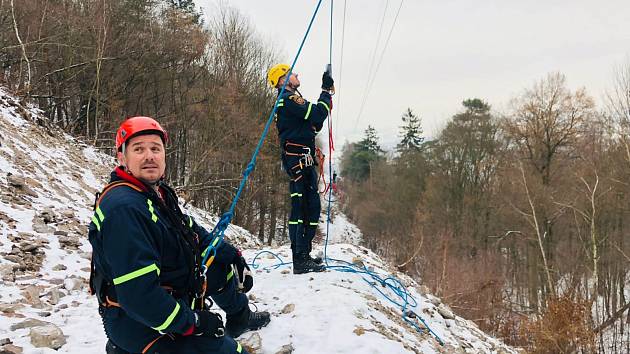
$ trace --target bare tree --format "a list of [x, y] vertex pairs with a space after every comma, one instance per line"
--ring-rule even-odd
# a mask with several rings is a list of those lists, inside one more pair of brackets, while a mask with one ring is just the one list
[[532, 89], [525, 90], [524, 94], [512, 101], [514, 112], [507, 127], [508, 131], [522, 149], [523, 154], [528, 158], [539, 173], [545, 186], [550, 184], [552, 161], [576, 140], [583, 128], [584, 123], [594, 112], [594, 102], [584, 89], [580, 89], [573, 93], [566, 86], [565, 76], [559, 73], [552, 73], [542, 80], [536, 83]]

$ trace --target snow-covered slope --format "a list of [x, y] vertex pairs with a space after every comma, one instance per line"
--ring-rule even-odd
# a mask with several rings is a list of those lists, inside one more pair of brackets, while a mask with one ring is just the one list
[[[102, 188], [115, 160], [49, 126], [36, 109], [27, 107], [0, 88], [0, 353], [103, 353], [106, 340], [97, 311], [96, 300], [86, 293], [91, 249], [86, 234], [95, 192]], [[243, 335], [238, 340], [255, 353], [511, 353], [515, 351], [483, 333], [471, 322], [453, 315], [447, 307], [430, 294], [420, 294], [417, 285], [409, 278], [396, 273], [374, 253], [359, 246], [360, 232], [340, 214], [336, 213], [327, 250], [328, 257], [361, 264], [383, 278], [392, 273], [402, 282], [417, 305], [407, 308], [421, 318], [446, 344], [440, 345], [428, 331], [419, 331], [401, 318], [401, 308], [385, 298], [399, 299], [393, 291], [359, 274], [332, 270], [318, 274], [292, 275], [289, 266], [272, 267], [280, 261], [271, 253], [259, 253], [261, 247], [254, 236], [237, 227], [229, 227], [227, 237], [242, 248], [249, 261], [255, 261], [255, 286], [250, 295], [252, 306], [272, 312], [272, 322], [265, 329]], [[209, 228], [217, 218], [199, 210], [189, 210]], [[267, 249], [285, 260], [290, 259], [288, 247]], [[425, 327], [416, 319], [412, 319], [420, 329]]]

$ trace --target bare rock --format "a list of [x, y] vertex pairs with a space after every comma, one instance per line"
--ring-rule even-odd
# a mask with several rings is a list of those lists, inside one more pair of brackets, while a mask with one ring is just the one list
[[356, 326], [354, 330], [353, 331], [357, 336], [361, 336], [361, 335], [365, 334], [365, 329], [361, 326]]
[[33, 197], [37, 196], [37, 193], [32, 190], [27, 184], [26, 179], [22, 177], [9, 174], [8, 173], [7, 180], [10, 186], [14, 187], [19, 194], [27, 195]]
[[503, 348], [498, 348], [497, 353], [498, 354], [509, 354], [511, 353]]
[[41, 245], [37, 244], [30, 243], [20, 244], [21, 250], [23, 252], [36, 253]]
[[46, 224], [52, 223], [56, 222], [56, 216], [52, 208], [48, 207], [43, 209], [39, 216]]
[[361, 268], [364, 267], [364, 263], [362, 259], [359, 257], [353, 257], [352, 259], [352, 263], [356, 266]]
[[0, 278], [4, 279], [6, 277], [10, 275], [13, 275], [14, 271], [13, 269], [13, 265], [9, 264], [0, 264]]
[[66, 278], [64, 281], [63, 286], [65, 289], [69, 291], [80, 290], [84, 287], [84, 282], [82, 278]]
[[254, 333], [250, 335], [250, 336], [243, 340], [240, 340], [240, 342], [245, 349], [250, 353], [259, 353], [262, 348], [262, 340], [259, 334], [258, 333]]
[[15, 303], [14, 304], [10, 304], [0, 303], [0, 312], [2, 312], [4, 314], [12, 314], [16, 312], [18, 310], [24, 307], [24, 305]]
[[32, 304], [32, 308], [46, 311], [50, 311], [52, 310], [52, 306], [43, 302], [40, 302], [33, 305]]
[[51, 269], [55, 271], [60, 271], [67, 270], [67, 267], [65, 265], [61, 264], [58, 264], [56, 265]]
[[50, 292], [50, 296], [49, 303], [53, 305], [54, 305], [58, 304], [60, 299], [63, 295], [58, 288], [52, 288]]
[[12, 344], [7, 344], [1, 347], [0, 348], [0, 354], [21, 354], [23, 353], [23, 349], [20, 347], [16, 346]]
[[48, 279], [48, 282], [51, 284], [56, 285], [60, 285], [64, 283], [64, 279], [54, 278], [52, 279]]
[[9, 228], [14, 229], [16, 228], [17, 221], [6, 214], [0, 211], [0, 221], [2, 221], [6, 223], [9, 227]]
[[3, 346], [7, 344], [11, 344], [12, 342], [10, 338], [2, 338], [4, 339], [0, 339], [0, 346]]
[[62, 247], [62, 248], [67, 249], [77, 250], [81, 245], [81, 242], [75, 238], [67, 236], [58, 236], [58, 240]]
[[64, 209], [66, 210], [62, 210], [61, 213], [62, 216], [67, 219], [71, 219], [75, 217], [74, 211], [71, 209]]
[[28, 319], [10, 326], [10, 330], [14, 331], [20, 329], [27, 328], [31, 328], [39, 326], [44, 326], [50, 324], [52, 324], [48, 322], [39, 320], [38, 319], [28, 318]]
[[427, 296], [426, 296], [430, 303], [434, 305], [435, 306], [439, 306], [441, 304], [441, 300], [433, 295], [427, 294]]
[[23, 290], [22, 294], [28, 303], [32, 305], [41, 303], [40, 296], [41, 290], [38, 286], [30, 285]]
[[40, 223], [36, 223], [34, 224], [33, 225], [33, 230], [38, 233], [43, 234], [50, 234], [54, 232], [55, 230], [54, 228], [48, 225]]
[[22, 258], [16, 255], [7, 255], [3, 257], [9, 261], [16, 263], [20, 263], [22, 259]]
[[276, 354], [292, 354], [294, 350], [294, 348], [292, 344], [286, 344], [281, 347], [280, 350], [275, 353]]
[[9, 185], [17, 188], [21, 188], [21, 187], [25, 186], [25, 179], [22, 177], [16, 176], [10, 173], [8, 173], [7, 178]]
[[425, 285], [420, 285], [419, 290], [420, 294], [425, 295], [430, 293], [431, 292], [429, 288]]
[[445, 319], [455, 319], [455, 315], [453, 313], [446, 305], [442, 304], [441, 305], [437, 307], [437, 312]]
[[62, 347], [66, 343], [66, 339], [61, 329], [53, 324], [47, 324], [47, 325], [35, 327], [31, 328], [30, 333], [31, 343], [36, 347], [45, 347], [50, 348], [56, 350]]
[[42, 189], [43, 188], [41, 184], [36, 180], [30, 177], [26, 177], [25, 180], [24, 179], [26, 185], [34, 188], [38, 188]]
[[26, 232], [18, 232], [18, 234], [17, 236], [19, 239], [26, 240], [33, 238], [34, 236], [33, 234]]
[[287, 304], [281, 311], [281, 313], [286, 314], [292, 313], [294, 311], [295, 307], [295, 305], [293, 304]]

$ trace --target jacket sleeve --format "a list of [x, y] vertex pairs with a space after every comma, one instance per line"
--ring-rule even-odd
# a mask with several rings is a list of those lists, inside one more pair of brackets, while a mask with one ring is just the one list
[[191, 310], [183, 303], [177, 301], [160, 286], [160, 250], [157, 239], [152, 236], [152, 232], [159, 232], [157, 221], [153, 220], [148, 209], [144, 210], [137, 205], [127, 203], [117, 208], [104, 215], [102, 230], [103, 236], [103, 251], [106, 261], [110, 268], [117, 299], [123, 310], [131, 317], [137, 321], [160, 332], [169, 333], [183, 333], [190, 328], [194, 321], [194, 316]]
[[283, 106], [286, 110], [287, 114], [292, 117], [303, 117], [303, 119], [310, 122], [317, 131], [321, 130], [323, 123], [328, 116], [332, 105], [332, 99], [329, 93], [323, 90], [320, 95], [319, 100], [315, 103], [310, 102], [301, 98], [296, 95], [292, 95], [282, 101]]
[[[226, 264], [231, 264], [235, 258], [238, 253], [238, 250], [224, 239], [223, 240], [216, 250], [215, 261]], [[189, 225], [193, 230], [199, 236], [202, 241], [202, 252], [214, 241], [210, 233], [206, 229], [201, 226], [188, 214]]]

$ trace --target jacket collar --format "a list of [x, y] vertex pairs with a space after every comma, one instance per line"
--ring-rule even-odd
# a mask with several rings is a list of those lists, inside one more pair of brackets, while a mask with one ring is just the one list
[[150, 187], [145, 184], [130, 174], [126, 172], [122, 166], [118, 166], [111, 174], [111, 182], [122, 180], [131, 183], [140, 188], [145, 192], [149, 192], [151, 191]]

